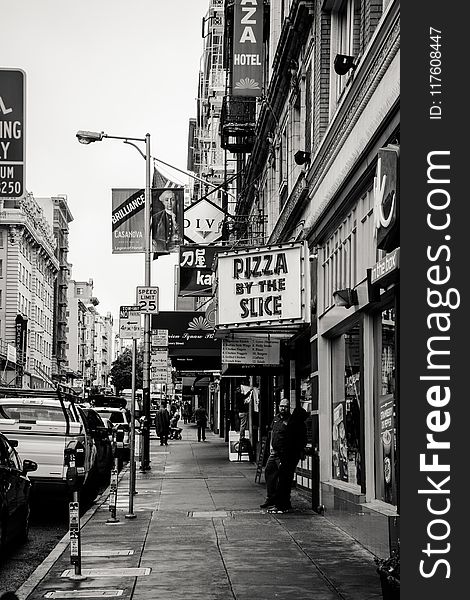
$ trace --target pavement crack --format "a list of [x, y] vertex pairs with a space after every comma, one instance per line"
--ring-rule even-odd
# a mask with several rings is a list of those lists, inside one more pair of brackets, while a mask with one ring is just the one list
[[229, 573], [220, 544], [220, 539], [218, 531], [218, 526], [222, 525], [224, 536], [226, 540], [228, 540], [224, 524], [216, 521], [212, 518], [212, 523], [214, 530], [216, 541], [217, 548], [219, 553], [220, 559], [224, 569], [229, 588], [233, 599], [236, 600], [237, 598], [233, 588], [232, 582]]
[[336, 593], [341, 600], [347, 600], [346, 598], [326, 573], [319, 565], [300, 544], [293, 536], [283, 521], [283, 520], [274, 515], [272, 515], [279, 525], [283, 528], [294, 544], [307, 559], [311, 562], [314, 567], [318, 572], [329, 588]]

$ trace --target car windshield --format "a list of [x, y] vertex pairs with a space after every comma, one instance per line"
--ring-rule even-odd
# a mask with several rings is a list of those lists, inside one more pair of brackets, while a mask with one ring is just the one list
[[100, 409], [99, 413], [102, 418], [107, 418], [112, 423], [125, 423], [126, 421], [123, 413], [119, 412], [109, 411], [101, 411]]
[[[43, 406], [43, 405], [8, 404], [0, 406], [0, 418], [11, 419], [25, 421], [65, 421], [64, 413], [60, 407]], [[75, 420], [69, 409], [66, 410], [71, 421]]]

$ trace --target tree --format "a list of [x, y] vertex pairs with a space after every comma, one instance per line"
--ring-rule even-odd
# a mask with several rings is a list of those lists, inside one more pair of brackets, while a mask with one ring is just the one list
[[[112, 364], [110, 373], [111, 377], [111, 383], [115, 386], [117, 395], [121, 393], [123, 389], [131, 389], [132, 385], [132, 349], [126, 348]], [[142, 386], [142, 376], [143, 368], [142, 351], [138, 351], [136, 361], [136, 389], [141, 388]]]

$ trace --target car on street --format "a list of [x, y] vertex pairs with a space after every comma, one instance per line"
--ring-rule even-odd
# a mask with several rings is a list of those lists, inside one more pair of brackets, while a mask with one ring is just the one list
[[92, 467], [88, 483], [88, 487], [91, 493], [95, 495], [105, 489], [109, 483], [114, 462], [114, 451], [113, 444], [109, 436], [109, 428], [105, 423], [99, 413], [93, 408], [86, 406], [77, 405], [77, 409], [81, 413], [88, 433], [92, 438], [96, 448], [94, 463]]
[[119, 467], [120, 469], [125, 461], [129, 461], [130, 457], [130, 425], [131, 419], [130, 410], [123, 408], [119, 408], [111, 406], [100, 406], [94, 405], [93, 407], [96, 412], [100, 415], [102, 419], [108, 419], [112, 424], [114, 428], [116, 439], [116, 455], [118, 459]]
[[24, 541], [28, 535], [30, 511], [30, 501], [31, 483], [27, 473], [37, 470], [37, 463], [27, 459], [22, 461], [16, 450], [17, 440], [9, 440], [6, 436], [0, 433], [0, 563], [7, 547], [13, 540]]
[[48, 491], [70, 492], [70, 457], [72, 452], [75, 458], [73, 485], [79, 488], [86, 486], [94, 465], [96, 450], [94, 441], [86, 425], [83, 415], [77, 410], [76, 397], [58, 388], [37, 390], [4, 387], [0, 389], [0, 431], [10, 438], [17, 440], [19, 453], [22, 458], [33, 460], [38, 463], [38, 468], [31, 476], [34, 492]]

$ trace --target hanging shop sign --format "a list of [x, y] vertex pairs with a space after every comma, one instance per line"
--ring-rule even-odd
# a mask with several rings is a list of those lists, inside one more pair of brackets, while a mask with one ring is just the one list
[[392, 250], [399, 246], [399, 146], [393, 145], [379, 149], [378, 156], [376, 174], [374, 181], [374, 231], [376, 238], [377, 248], [388, 251]]
[[309, 322], [310, 315], [306, 308], [309, 289], [307, 245], [299, 242], [288, 244], [263, 247], [249, 250], [225, 252], [219, 253], [217, 257], [217, 305], [216, 328], [227, 327], [249, 327], [263, 324], [268, 325], [274, 329], [279, 325], [289, 326]]
[[179, 294], [182, 295], [212, 296], [212, 288], [214, 280], [214, 273], [212, 269], [213, 262], [217, 249], [212, 246], [207, 246], [195, 245], [193, 246], [184, 246], [180, 247], [179, 273]]
[[144, 219], [145, 191], [142, 189], [112, 189], [112, 253], [139, 253], [144, 252], [145, 246], [144, 231]]
[[227, 364], [274, 366], [280, 363], [280, 340], [271, 340], [259, 338], [238, 338], [231, 340], [222, 340], [222, 363]]
[[202, 244], [209, 244], [219, 240], [222, 236], [222, 227], [225, 216], [225, 212], [216, 205], [206, 199], [202, 199], [188, 207], [184, 213], [184, 234], [186, 238], [192, 242]]
[[233, 28], [232, 79], [232, 95], [257, 97], [261, 96], [263, 68], [262, 54], [263, 46], [263, 18], [264, 2], [260, 0], [235, 0], [234, 5]]
[[399, 270], [400, 248], [396, 248], [394, 251], [387, 254], [374, 265], [371, 269], [371, 285], [379, 284], [384, 287], [397, 277], [397, 274]]

